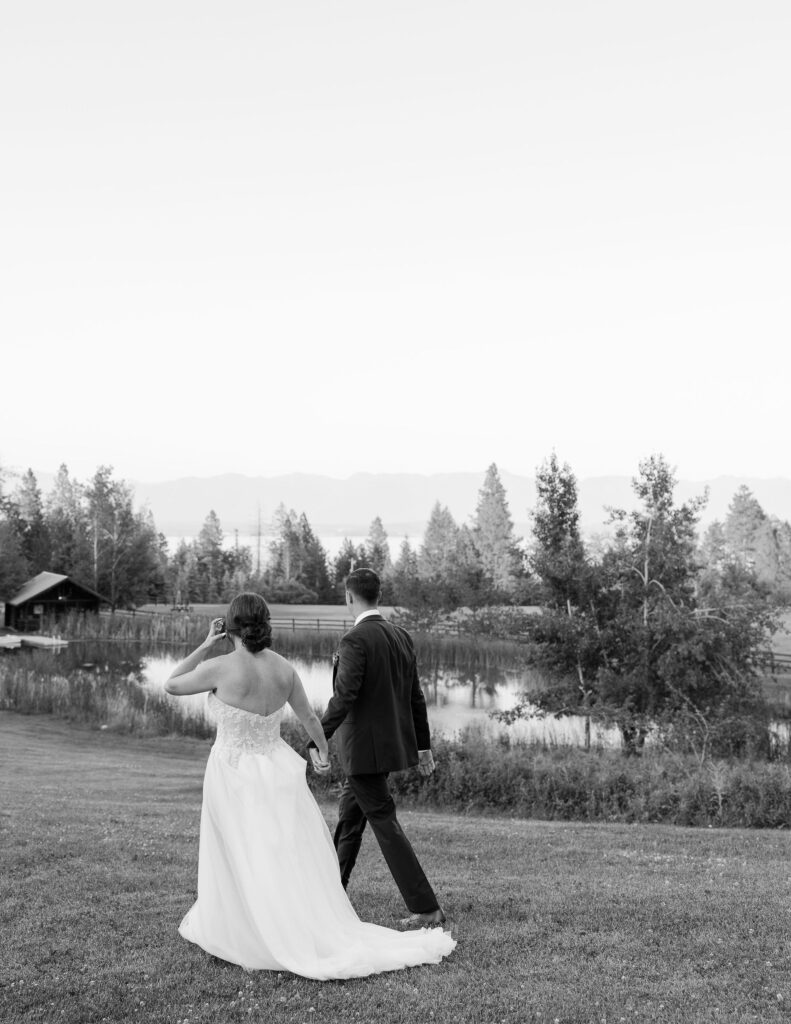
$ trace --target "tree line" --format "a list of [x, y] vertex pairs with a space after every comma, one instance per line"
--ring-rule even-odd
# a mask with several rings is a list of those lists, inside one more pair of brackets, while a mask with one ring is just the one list
[[81, 483], [62, 464], [50, 491], [44, 496], [31, 469], [9, 490], [0, 472], [0, 599], [7, 600], [28, 579], [43, 570], [66, 574], [105, 597], [114, 609], [154, 602], [182, 606], [225, 601], [242, 589], [255, 589], [275, 603], [342, 603], [345, 577], [357, 564], [375, 568], [383, 578], [384, 602], [437, 609], [497, 602], [518, 603], [526, 598], [530, 584], [525, 555], [516, 537], [504, 489], [496, 465], [490, 466], [480, 491], [476, 511], [469, 524], [458, 525], [445, 505], [434, 504], [422, 543], [414, 545], [406, 538], [395, 561], [391, 557], [389, 539], [379, 516], [371, 522], [367, 538], [360, 545], [345, 537], [338, 554], [331, 559], [305, 514], [279, 505], [270, 528], [272, 536], [264, 566], [257, 563], [250, 546], [228, 545], [217, 512], [209, 511], [195, 540], [182, 540], [171, 553], [164, 535], [157, 531], [150, 509], [135, 510], [132, 486], [114, 476], [112, 467], [100, 466], [88, 483]]
[[[497, 465], [488, 467], [469, 523], [457, 523], [447, 507], [436, 501], [419, 544], [405, 538], [395, 558], [391, 557], [389, 539], [380, 517], [374, 519], [362, 544], [346, 538], [336, 556], [330, 557], [304, 513], [280, 505], [270, 526], [272, 538], [262, 566], [249, 546], [228, 545], [218, 515], [210, 510], [195, 540], [183, 541], [171, 552], [149, 509], [135, 510], [132, 486], [116, 478], [111, 467], [101, 465], [87, 483], [76, 481], [62, 464], [48, 494], [43, 496], [33, 472], [28, 470], [12, 490], [0, 470], [0, 599], [7, 599], [30, 577], [43, 570], [67, 574], [97, 591], [115, 608], [154, 602], [177, 606], [225, 601], [241, 589], [255, 589], [275, 603], [341, 603], [344, 579], [355, 565], [371, 565], [383, 579], [385, 603], [406, 607], [429, 619], [451, 609], [544, 603], [552, 585], [545, 577], [545, 467], [537, 475], [538, 494], [531, 537], [518, 539]], [[791, 601], [791, 526], [766, 514], [750, 491], [744, 486], [736, 492], [724, 522], [711, 523], [699, 543], [692, 542], [696, 564], [712, 578], [736, 563], [778, 600]], [[589, 545], [588, 557], [603, 557], [622, 543], [618, 531]], [[551, 529], [564, 530], [561, 521]]]

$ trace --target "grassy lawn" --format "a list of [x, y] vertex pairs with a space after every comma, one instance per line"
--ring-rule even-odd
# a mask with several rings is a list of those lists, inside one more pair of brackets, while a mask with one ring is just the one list
[[[0, 916], [0, 1019], [10, 1022], [220, 1022], [265, 1021], [279, 1024], [508, 1022], [785, 1021], [791, 1019], [791, 835], [785, 832], [559, 823], [407, 812], [400, 816], [454, 925], [460, 946], [444, 964], [343, 982], [317, 983], [286, 974], [252, 973], [211, 958], [178, 937], [176, 926], [194, 898], [201, 785], [208, 743], [184, 738], [142, 739], [68, 725], [49, 718], [0, 713]], [[361, 917], [387, 925], [404, 910], [374, 841], [368, 836], [349, 893]], [[324, 808], [331, 823], [335, 808]]]

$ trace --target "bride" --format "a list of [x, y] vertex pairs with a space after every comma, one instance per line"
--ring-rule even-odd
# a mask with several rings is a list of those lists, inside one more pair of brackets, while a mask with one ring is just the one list
[[[215, 956], [248, 969], [285, 970], [318, 980], [358, 977], [420, 964], [437, 963], [454, 949], [456, 940], [440, 928], [403, 932], [359, 921], [343, 887], [332, 838], [305, 779], [306, 761], [280, 738], [279, 725], [287, 703], [319, 750], [319, 767], [328, 767], [328, 746], [320, 723], [309, 702], [299, 677], [289, 662], [271, 650], [271, 630], [268, 605], [258, 594], [242, 593], [230, 603], [226, 620], [216, 619], [203, 643], [175, 667], [164, 689], [175, 696], [208, 692], [208, 706], [217, 723], [217, 736], [209, 756], [204, 781], [199, 850], [198, 899], [180, 924], [180, 934]], [[233, 642], [233, 651], [222, 657], [204, 658], [226, 637]]]

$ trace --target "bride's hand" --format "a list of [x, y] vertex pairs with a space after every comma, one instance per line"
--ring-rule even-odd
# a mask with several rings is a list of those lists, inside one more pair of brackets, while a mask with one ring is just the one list
[[203, 646], [207, 647], [211, 647], [220, 640], [226, 638], [227, 634], [225, 630], [225, 618], [219, 617], [212, 620], [210, 626], [209, 631], [205, 640]]
[[323, 760], [317, 749], [311, 747], [309, 752], [314, 771], [318, 774], [327, 774], [331, 771], [331, 766], [328, 755], [326, 760]]

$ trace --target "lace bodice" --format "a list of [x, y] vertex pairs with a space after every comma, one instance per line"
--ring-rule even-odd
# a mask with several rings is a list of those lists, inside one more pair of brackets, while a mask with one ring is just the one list
[[283, 712], [282, 707], [270, 715], [265, 716], [226, 704], [212, 693], [209, 693], [207, 703], [210, 712], [217, 722], [217, 734], [213, 749], [234, 767], [238, 765], [241, 754], [267, 754], [280, 740], [280, 724]]

